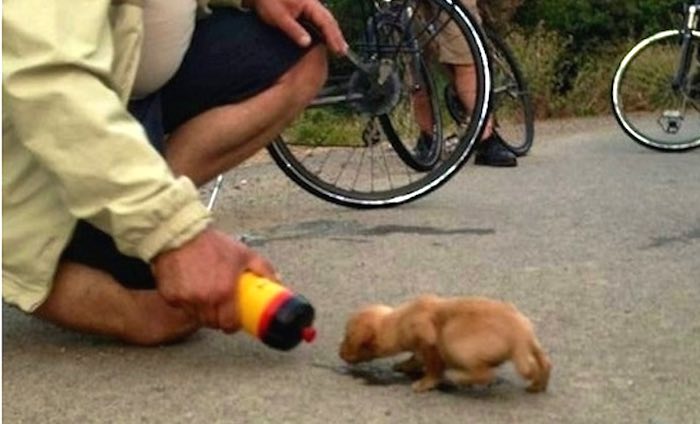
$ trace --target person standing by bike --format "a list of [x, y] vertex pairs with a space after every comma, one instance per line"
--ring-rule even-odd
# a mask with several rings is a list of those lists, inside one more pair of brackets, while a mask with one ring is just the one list
[[[468, 110], [472, 110], [474, 106], [477, 80], [476, 72], [469, 47], [456, 26], [450, 22], [442, 30], [434, 40], [434, 48], [438, 61], [449, 68], [457, 100]], [[487, 121], [480, 141], [476, 148], [475, 159], [475, 164], [499, 167], [510, 167], [517, 166], [517, 156], [507, 148], [495, 128], [493, 118], [489, 117]], [[429, 151], [431, 140], [430, 129], [432, 125], [430, 115], [427, 111], [427, 98], [419, 92], [416, 96], [415, 106], [418, 124], [423, 130], [417, 145], [418, 154], [422, 151]], [[460, 0], [464, 6], [478, 22], [482, 22], [477, 0]]]

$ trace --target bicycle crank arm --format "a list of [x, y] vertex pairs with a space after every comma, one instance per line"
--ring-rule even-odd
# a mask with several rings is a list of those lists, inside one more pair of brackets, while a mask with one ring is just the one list
[[310, 107], [316, 107], [352, 102], [356, 101], [360, 101], [365, 98], [363, 94], [352, 94], [348, 95], [324, 96], [320, 96], [313, 100], [309, 106]]
[[[345, 55], [352, 64], [364, 73], [369, 75], [372, 71], [370, 67], [365, 63], [362, 60], [349, 46]], [[298, 21], [312, 36], [315, 40], [323, 40], [323, 36], [316, 26], [308, 20], [303, 18]], [[383, 85], [384, 81], [380, 81], [380, 85]]]
[[[322, 42], [325, 40], [322, 33], [311, 21], [303, 17], [299, 19], [299, 22], [306, 30], [312, 37], [314, 40]], [[371, 72], [369, 68], [352, 49], [348, 47], [346, 54], [346, 56], [350, 61], [354, 65], [363, 72], [367, 73]]]
[[360, 58], [352, 49], [348, 48], [347, 53], [346, 51], [346, 56], [354, 66], [355, 66], [362, 71], [368, 75], [371, 71], [368, 65], [363, 62]]

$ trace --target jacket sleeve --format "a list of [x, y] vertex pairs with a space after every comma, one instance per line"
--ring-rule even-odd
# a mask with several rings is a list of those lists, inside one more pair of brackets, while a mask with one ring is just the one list
[[68, 209], [74, 216], [87, 220], [112, 236], [123, 253], [149, 260], [161, 251], [177, 247], [201, 232], [210, 222], [211, 216], [199, 200], [197, 190], [189, 179], [174, 177], [164, 161], [150, 145], [141, 126], [128, 114], [117, 88], [121, 82], [115, 81], [112, 70], [115, 55], [108, 0], [45, 1], [41, 0], [6, 0], [3, 5], [3, 124], [11, 125], [24, 146], [33, 154], [37, 162], [52, 174]]

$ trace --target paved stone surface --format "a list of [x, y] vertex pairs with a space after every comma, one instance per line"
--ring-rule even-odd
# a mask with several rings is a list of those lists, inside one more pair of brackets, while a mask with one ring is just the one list
[[[3, 306], [3, 412], [6, 422], [47, 422], [398, 423], [620, 423], [675, 424], [700, 422], [700, 151], [678, 154], [653, 153], [634, 144], [607, 118], [540, 123], [534, 151], [514, 169], [491, 169], [468, 165], [456, 178], [434, 194], [404, 207], [380, 211], [354, 211], [327, 204], [302, 192], [265, 160], [228, 176], [226, 189], [216, 209], [220, 225], [231, 232], [251, 234], [253, 244], [274, 262], [289, 285], [312, 300], [318, 310], [318, 341], [285, 354], [272, 351], [243, 334], [230, 336], [204, 330], [183, 344], [151, 349], [136, 348], [56, 329]], [[422, 292], [485, 295], [512, 301], [534, 320], [540, 338], [555, 364], [549, 392], [541, 395], [528, 395], [510, 366], [503, 367], [498, 382], [488, 389], [445, 390], [419, 395], [412, 393], [408, 381], [390, 372], [389, 360], [352, 370], [343, 366], [336, 353], [346, 317], [353, 309], [367, 302], [395, 303]]]

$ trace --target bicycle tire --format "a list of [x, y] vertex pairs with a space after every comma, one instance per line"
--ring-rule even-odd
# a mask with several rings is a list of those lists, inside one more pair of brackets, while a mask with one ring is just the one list
[[492, 81], [492, 115], [495, 126], [508, 149], [518, 156], [524, 156], [530, 151], [534, 140], [534, 111], [530, 94], [527, 83], [520, 66], [512, 50], [496, 31], [488, 26], [484, 26], [484, 32], [487, 42], [487, 48], [490, 58]]
[[[627, 135], [640, 145], [657, 151], [672, 152], [686, 151], [700, 146], [700, 86], [695, 87], [694, 97], [689, 97], [693, 87], [685, 87], [678, 93], [674, 92], [672, 84], [679, 62], [681, 30], [667, 30], [655, 34], [644, 39], [632, 48], [619, 63], [614, 76], [611, 89], [611, 103], [616, 120]], [[688, 81], [700, 85], [700, 58], [693, 59]], [[693, 45], [690, 51], [696, 55], [700, 44], [700, 31], [691, 31]]]
[[[435, 83], [423, 58], [419, 56], [414, 64], [418, 68], [413, 71], [418, 74], [414, 79], [414, 84], [423, 84], [429, 95], [430, 102], [428, 106], [430, 110], [429, 113], [436, 121], [429, 136], [433, 145], [427, 147], [427, 151], [417, 149], [405, 144], [388, 114], [383, 114], [378, 117], [383, 132], [401, 160], [415, 171], [422, 172], [427, 172], [435, 166], [440, 158], [443, 143], [441, 119], [438, 111], [440, 106], [436, 94]], [[397, 37], [400, 41], [406, 37], [402, 27], [392, 22], [383, 23], [372, 20], [371, 24], [381, 25], [383, 27], [377, 28], [378, 32], [383, 32], [384, 38]]]
[[[403, 162], [414, 170], [420, 172], [426, 172], [435, 167], [440, 159], [443, 144], [442, 129], [442, 125], [438, 123], [432, 134], [428, 135], [431, 139], [432, 146], [428, 146], [428, 152], [423, 156], [419, 155], [420, 150], [406, 145], [397, 131], [391, 119], [388, 115], [384, 114], [379, 116], [379, 121], [385, 135], [399, 157]], [[434, 84], [428, 73], [425, 78], [428, 86], [428, 92], [435, 93]], [[431, 95], [431, 109], [436, 111], [439, 110], [439, 104], [435, 96]], [[439, 113], [434, 115], [438, 121], [440, 118]], [[421, 65], [422, 69], [426, 65]]]
[[[483, 34], [472, 16], [459, 4], [452, 4], [447, 0], [420, 0], [439, 10], [439, 14], [457, 25], [474, 56], [477, 72], [478, 92], [472, 120], [467, 129], [460, 134], [460, 144], [447, 155], [443, 154], [438, 163], [427, 171], [421, 172], [406, 164], [380, 129], [377, 122], [383, 114], [382, 119], [393, 119], [390, 112], [371, 114], [354, 113], [354, 118], [361, 118], [359, 128], [354, 128], [356, 120], [347, 125], [362, 134], [337, 148], [332, 144], [343, 138], [345, 142], [349, 137], [331, 134], [336, 128], [328, 127], [326, 133], [304, 132], [304, 127], [289, 130], [267, 147], [275, 162], [288, 177], [306, 191], [322, 199], [344, 206], [356, 208], [380, 208], [397, 206], [417, 199], [435, 190], [449, 180], [467, 162], [473, 151], [474, 142], [481, 136], [489, 109], [491, 80]], [[323, 106], [309, 111], [318, 111], [303, 123], [317, 124], [315, 129], [323, 128], [323, 112], [331, 114], [333, 125], [340, 126], [344, 123], [331, 113], [349, 113], [346, 107], [329, 107]], [[348, 159], [345, 163], [331, 163], [344, 156]], [[367, 131], [379, 137], [365, 137]], [[392, 125], [398, 127], [401, 123], [391, 120]], [[349, 39], [351, 48], [356, 49], [353, 41]], [[408, 141], [401, 139], [404, 145], [409, 147]], [[331, 171], [325, 173], [327, 164]], [[385, 171], [387, 175], [375, 175]], [[349, 166], [355, 167], [346, 173]], [[347, 24], [347, 18], [340, 25]], [[408, 95], [402, 89], [402, 96]], [[436, 89], [433, 95], [440, 95]]]

